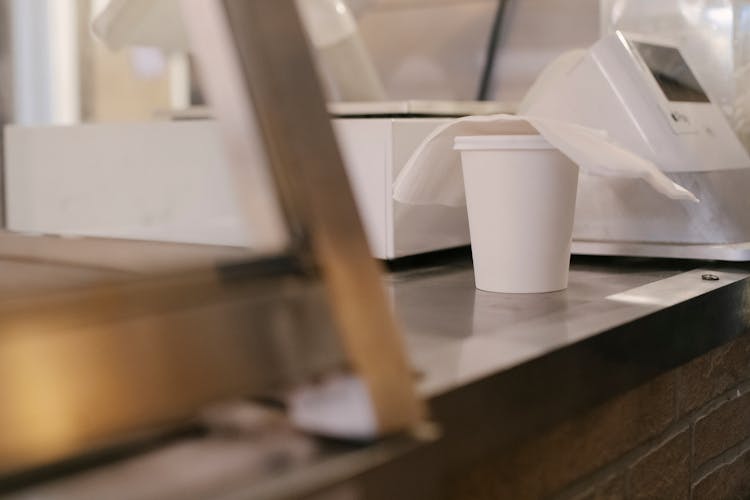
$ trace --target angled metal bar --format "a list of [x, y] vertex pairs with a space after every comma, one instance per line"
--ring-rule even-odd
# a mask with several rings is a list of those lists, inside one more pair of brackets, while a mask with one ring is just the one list
[[[401, 339], [383, 289], [377, 264], [371, 256], [332, 128], [324, 97], [305, 34], [293, 0], [223, 0], [224, 18], [232, 37], [242, 82], [219, 82], [215, 79], [228, 73], [218, 68], [207, 49], [199, 60], [209, 88], [218, 89], [228, 85], [244, 89], [246, 97], [240, 101], [252, 105], [242, 111], [257, 118], [257, 125], [289, 225], [293, 230], [295, 247], [301, 259], [310, 259], [319, 270], [327, 291], [335, 324], [353, 371], [365, 382], [376, 413], [379, 431], [386, 432], [402, 429], [422, 418], [423, 407], [417, 396]], [[193, 26], [196, 33], [201, 25], [194, 18]], [[221, 123], [224, 107], [216, 110]], [[194, 5], [209, 3], [195, 0]]]

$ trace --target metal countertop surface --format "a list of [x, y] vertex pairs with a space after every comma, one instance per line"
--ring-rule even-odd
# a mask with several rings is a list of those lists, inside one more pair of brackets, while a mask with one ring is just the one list
[[[696, 262], [609, 258], [574, 258], [568, 290], [531, 296], [496, 294], [475, 290], [471, 264], [464, 258], [390, 273], [384, 278], [404, 333], [409, 354], [419, 374], [421, 393], [430, 400], [434, 418], [443, 429], [443, 437], [436, 441], [399, 436], [366, 446], [337, 444], [315, 445], [286, 473], [257, 474], [258, 459], [238, 450], [236, 439], [219, 437], [187, 438], [117, 463], [89, 469], [15, 493], [13, 498], [97, 498], [139, 482], [137, 498], [297, 498], [333, 488], [343, 498], [393, 498], [393, 485], [436, 483], [444, 469], [471, 461], [534, 428], [557, 422], [637, 385], [745, 332], [749, 321], [746, 294], [750, 273], [740, 266]], [[561, 389], [538, 406], [525, 405], [548, 387], [552, 377]], [[300, 435], [279, 436], [281, 449], [300, 442]], [[426, 468], [425, 463], [448, 456], [448, 462]], [[683, 330], [688, 349], [674, 342]], [[401, 498], [414, 497], [415, 491], [401, 488]], [[206, 465], [206, 450], [210, 450], [211, 464], [222, 464], [222, 468]], [[707, 273], [719, 278], [713, 281], [702, 279]], [[143, 485], [144, 477], [160, 479]], [[650, 351], [643, 359], [633, 359], [644, 351]]]
[[[576, 258], [571, 268], [568, 290], [543, 294], [496, 294], [475, 289], [471, 263], [461, 262], [390, 274], [386, 284], [392, 296], [397, 315], [402, 324], [411, 358], [422, 376], [420, 387], [426, 397], [433, 397], [512, 367], [619, 326], [747, 278], [750, 273], [740, 270], [725, 271], [725, 264], [712, 267], [710, 263], [656, 261], [644, 259]], [[703, 280], [707, 274], [719, 277], [714, 281]]]

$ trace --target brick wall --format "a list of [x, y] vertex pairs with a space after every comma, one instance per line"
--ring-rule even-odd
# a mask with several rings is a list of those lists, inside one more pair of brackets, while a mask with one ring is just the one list
[[450, 499], [463, 500], [554, 498], [562, 500], [627, 499], [707, 499], [750, 498], [750, 335], [746, 335], [611, 401], [493, 457], [450, 481]]

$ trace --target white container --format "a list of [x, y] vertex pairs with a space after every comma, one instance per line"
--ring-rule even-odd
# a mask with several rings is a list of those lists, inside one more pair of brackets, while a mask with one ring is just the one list
[[461, 153], [470, 229], [476, 287], [485, 291], [507, 293], [537, 293], [557, 291], [567, 288], [573, 223], [578, 179], [578, 167], [539, 135], [500, 135], [496, 136], [468, 136], [455, 138], [455, 149]]
[[[235, 246], [256, 246], [257, 241], [245, 228], [233, 198], [226, 157], [217, 125], [213, 120], [183, 120], [179, 121], [108, 124], [86, 124], [63, 127], [10, 127], [5, 130], [5, 174], [7, 227], [13, 231]], [[421, 142], [437, 127], [451, 122], [454, 118], [337, 118], [332, 121], [374, 258], [387, 260], [468, 245], [469, 231], [465, 207], [404, 204], [393, 199], [393, 182]]]

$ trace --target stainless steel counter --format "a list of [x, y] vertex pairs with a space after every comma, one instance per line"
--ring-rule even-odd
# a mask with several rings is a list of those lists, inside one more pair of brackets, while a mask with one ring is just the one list
[[[474, 290], [472, 269], [465, 258], [392, 273], [385, 280], [405, 334], [409, 352], [420, 378], [420, 390], [430, 401], [433, 418], [439, 427], [421, 427], [414, 436], [400, 436], [365, 446], [309, 440], [310, 452], [294, 462], [263, 475], [240, 473], [258, 465], [238, 450], [233, 441], [211, 436], [181, 438], [158, 449], [16, 492], [15, 498], [80, 498], [83, 490], [91, 499], [120, 491], [134, 481], [152, 481], [151, 487], [138, 487], [138, 498], [185, 498], [210, 496], [216, 498], [279, 498], [312, 496], [322, 492], [334, 492], [341, 498], [404, 498], [431, 497], [445, 471], [469, 463], [534, 431], [556, 423], [638, 385], [748, 331], [750, 305], [746, 291], [750, 283], [748, 270], [705, 263], [603, 258], [574, 260], [568, 291], [527, 296], [494, 294]], [[300, 438], [292, 433], [289, 438], [297, 443]]]
[[[473, 282], [473, 271], [468, 263], [436, 267], [391, 275], [388, 280], [398, 317], [402, 320], [412, 360], [423, 375], [421, 388], [426, 397], [434, 397], [564, 347], [747, 278], [748, 271], [731, 272], [691, 263], [668, 264], [621, 259], [610, 261], [590, 259], [577, 262], [571, 270], [569, 288], [563, 292], [524, 295], [498, 294], [475, 290]], [[717, 276], [718, 280], [708, 281], [701, 278], [708, 273]]]

